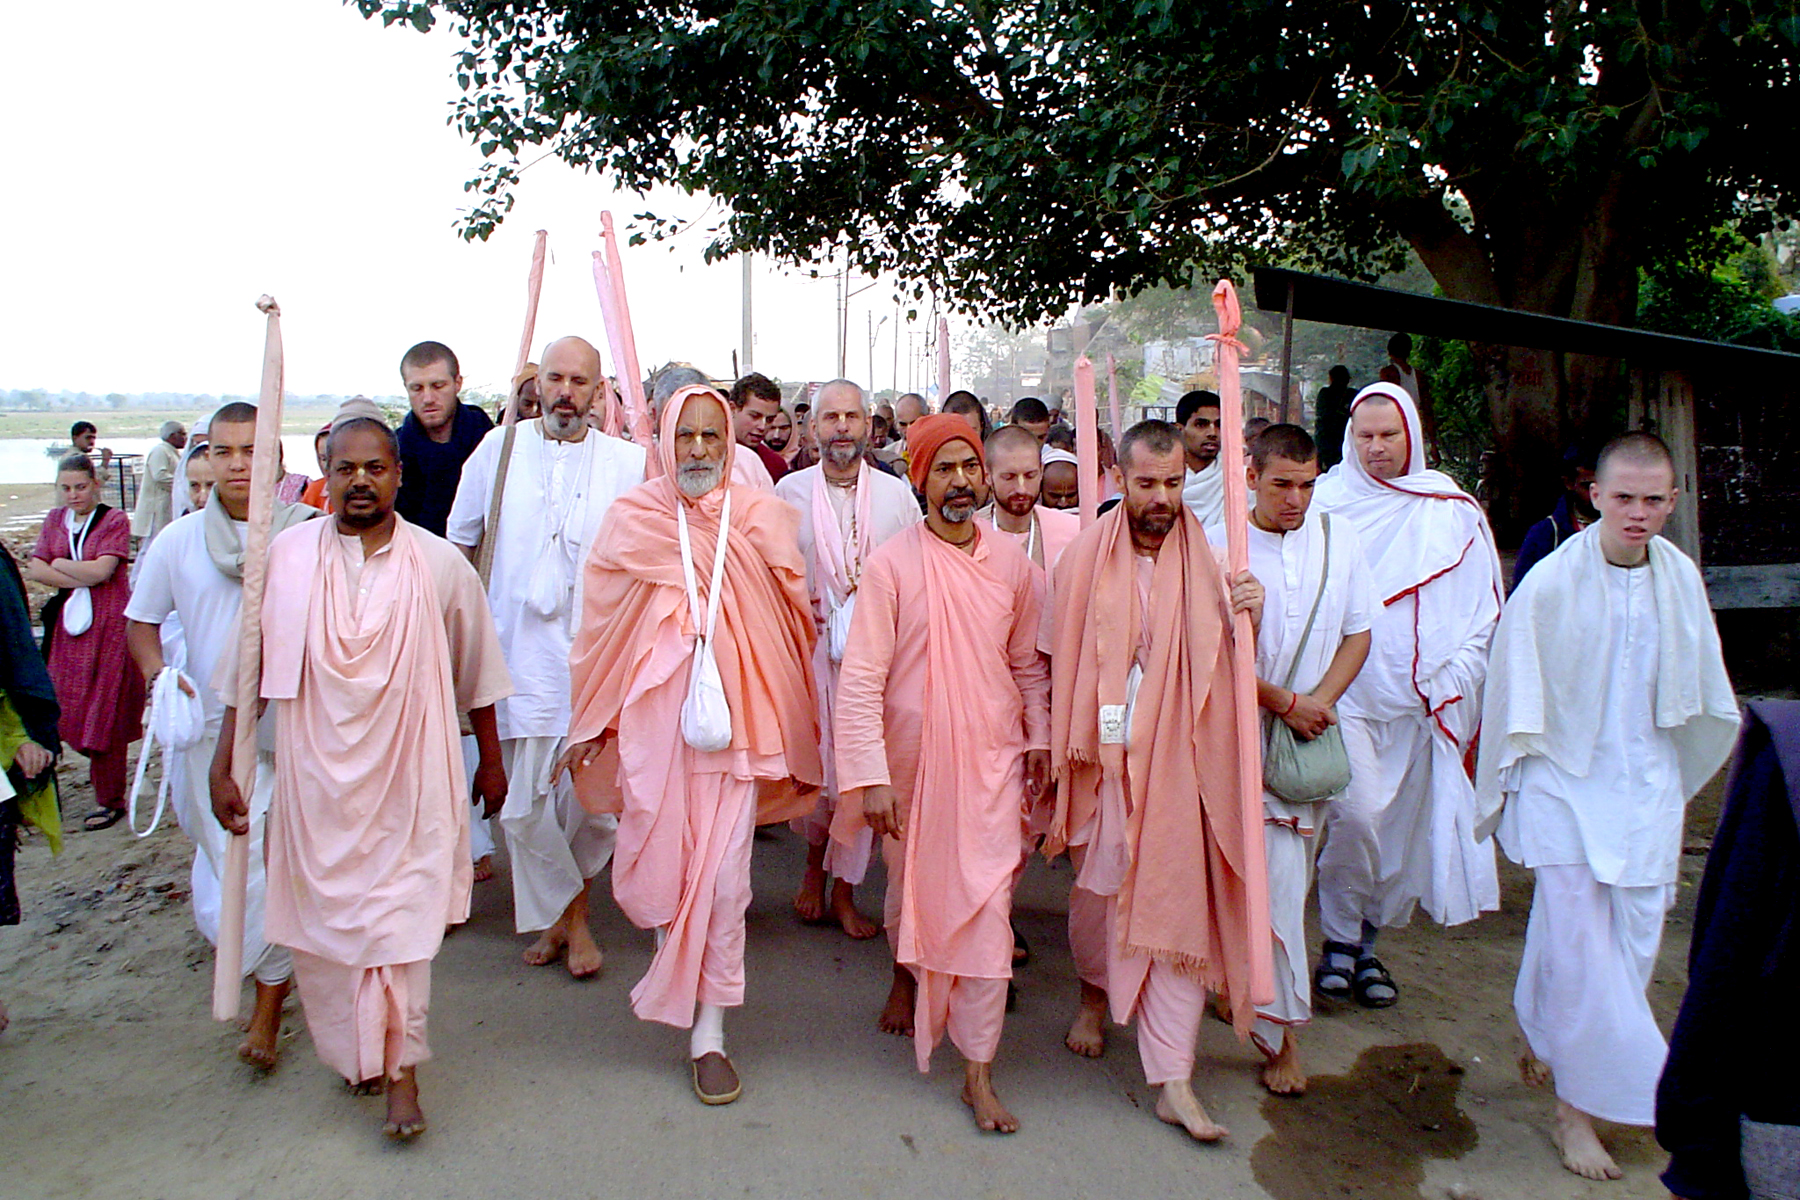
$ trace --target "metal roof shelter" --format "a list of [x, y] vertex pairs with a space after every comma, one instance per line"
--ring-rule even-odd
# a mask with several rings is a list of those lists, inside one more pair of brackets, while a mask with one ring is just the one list
[[1681, 494], [1666, 534], [1702, 564], [1714, 608], [1800, 607], [1800, 424], [1787, 415], [1800, 396], [1800, 355], [1537, 314], [1271, 267], [1254, 270], [1254, 295], [1260, 310], [1284, 315], [1283, 398], [1290, 394], [1292, 323], [1297, 320], [1621, 360], [1629, 367], [1629, 425], [1657, 429], [1674, 451]]

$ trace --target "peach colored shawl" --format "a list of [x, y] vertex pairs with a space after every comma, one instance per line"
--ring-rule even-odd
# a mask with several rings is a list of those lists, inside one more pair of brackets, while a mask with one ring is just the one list
[[394, 570], [363, 574], [376, 588], [357, 605], [350, 592], [350, 561], [331, 520], [298, 525], [270, 543], [269, 576], [290, 586], [269, 589], [264, 601], [263, 697], [284, 702], [278, 723], [277, 790], [268, 837], [269, 887], [265, 923], [270, 940], [350, 967], [365, 968], [430, 959], [439, 947], [446, 925], [467, 920], [471, 883], [467, 789], [458, 741], [457, 707], [443, 613], [414, 529], [397, 519], [390, 547]]
[[1140, 636], [1135, 557], [1123, 504], [1086, 529], [1065, 551], [1057, 568], [1052, 690], [1052, 769], [1060, 787], [1046, 851], [1058, 853], [1096, 810], [1102, 776], [1126, 783], [1128, 869], [1118, 895], [1118, 933], [1124, 952], [1166, 961], [1232, 998], [1235, 1024], [1244, 1035], [1256, 1017], [1251, 1005], [1273, 994], [1260, 795], [1254, 811], [1247, 811], [1237, 779], [1227, 593], [1199, 522], [1184, 505], [1155, 562], [1147, 617], [1149, 651], [1137, 696], [1131, 745], [1099, 743], [1099, 709], [1126, 701], [1127, 677]]
[[[702, 604], [706, 603], [722, 505], [728, 486], [733, 497], [715, 653], [733, 718], [732, 748], [758, 758], [784, 758], [789, 778], [803, 787], [765, 789], [759, 804], [759, 822], [786, 820], [810, 810], [813, 800], [806, 791], [822, 783], [815, 683], [809, 664], [816, 635], [798, 536], [798, 512], [771, 492], [728, 482], [694, 501], [678, 490], [673, 444], [678, 417], [689, 396], [707, 396], [724, 406], [724, 398], [710, 388], [694, 386], [677, 391], [664, 406], [656, 454], [661, 473], [618, 498], [609, 509], [584, 565], [582, 620], [571, 651], [573, 721], [569, 740], [581, 742], [618, 729], [620, 711], [635, 698], [634, 686], [665, 625], [671, 624], [687, 639], [693, 636], [677, 531], [676, 505], [685, 505]], [[723, 477], [729, 482], [735, 445], [727, 438]], [[577, 781], [584, 793], [594, 790], [597, 779]]]

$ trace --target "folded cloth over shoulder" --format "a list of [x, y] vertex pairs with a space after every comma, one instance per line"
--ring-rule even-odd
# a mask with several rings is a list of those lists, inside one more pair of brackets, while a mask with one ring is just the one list
[[[1613, 645], [1614, 623], [1626, 617], [1612, 607], [1598, 525], [1592, 526], [1567, 541], [1533, 568], [1510, 600], [1494, 636], [1482, 715], [1482, 740], [1477, 771], [1477, 834], [1485, 839], [1498, 824], [1507, 769], [1528, 756], [1544, 756], [1571, 775], [1584, 778], [1590, 770], [1601, 723], [1595, 699], [1606, 695], [1606, 675], [1614, 663], [1593, 648]], [[1739, 728], [1739, 709], [1723, 661], [1718, 634], [1698, 567], [1672, 543], [1660, 536], [1650, 542], [1648, 566], [1659, 621], [1654, 715], [1657, 728], [1671, 733], [1678, 757], [1682, 795], [1692, 797], [1726, 761]]]

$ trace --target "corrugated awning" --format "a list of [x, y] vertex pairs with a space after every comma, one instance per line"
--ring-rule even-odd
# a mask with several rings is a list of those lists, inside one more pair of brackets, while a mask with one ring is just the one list
[[1409, 292], [1269, 266], [1253, 271], [1256, 305], [1265, 312], [1286, 314], [1291, 286], [1294, 319], [1334, 325], [1383, 330], [1474, 342], [1624, 359], [1636, 365], [1733, 372], [1739, 376], [1800, 378], [1800, 355], [1563, 318]]

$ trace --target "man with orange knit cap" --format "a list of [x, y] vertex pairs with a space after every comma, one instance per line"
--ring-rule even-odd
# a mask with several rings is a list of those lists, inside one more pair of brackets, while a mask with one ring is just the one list
[[[689, 1029], [693, 1090], [707, 1104], [729, 1104], [741, 1093], [740, 1077], [724, 1052], [723, 1009], [743, 1004], [745, 915], [750, 898], [750, 857], [753, 826], [809, 813], [821, 780], [816, 692], [808, 663], [816, 636], [794, 509], [767, 490], [731, 482], [732, 428], [724, 397], [708, 386], [686, 386], [675, 392], [662, 408], [657, 475], [612, 502], [584, 564], [582, 619], [571, 650], [572, 723], [562, 764], [575, 772], [577, 794], [593, 808], [615, 793], [622, 803], [614, 859], [614, 898], [635, 925], [655, 931], [657, 948], [646, 975], [631, 992], [632, 1011], [642, 1018]], [[617, 736], [616, 793], [610, 758], [601, 760], [602, 744]]]
[[983, 1130], [1013, 1133], [1019, 1124], [993, 1091], [991, 1072], [1002, 1027], [1013, 945], [1009, 916], [1026, 806], [1044, 789], [1048, 765], [1048, 672], [1038, 649], [1042, 586], [1024, 552], [973, 521], [984, 464], [977, 432], [959, 416], [939, 414], [915, 420], [907, 436], [910, 481], [927, 498], [926, 520], [884, 542], [866, 564], [841, 670], [834, 717], [836, 769], [842, 796], [832, 836], [850, 839], [864, 822], [882, 837], [890, 874], [885, 919], [897, 967], [882, 1027], [912, 1034], [921, 1071], [946, 1031], [966, 1062], [963, 1097]]

